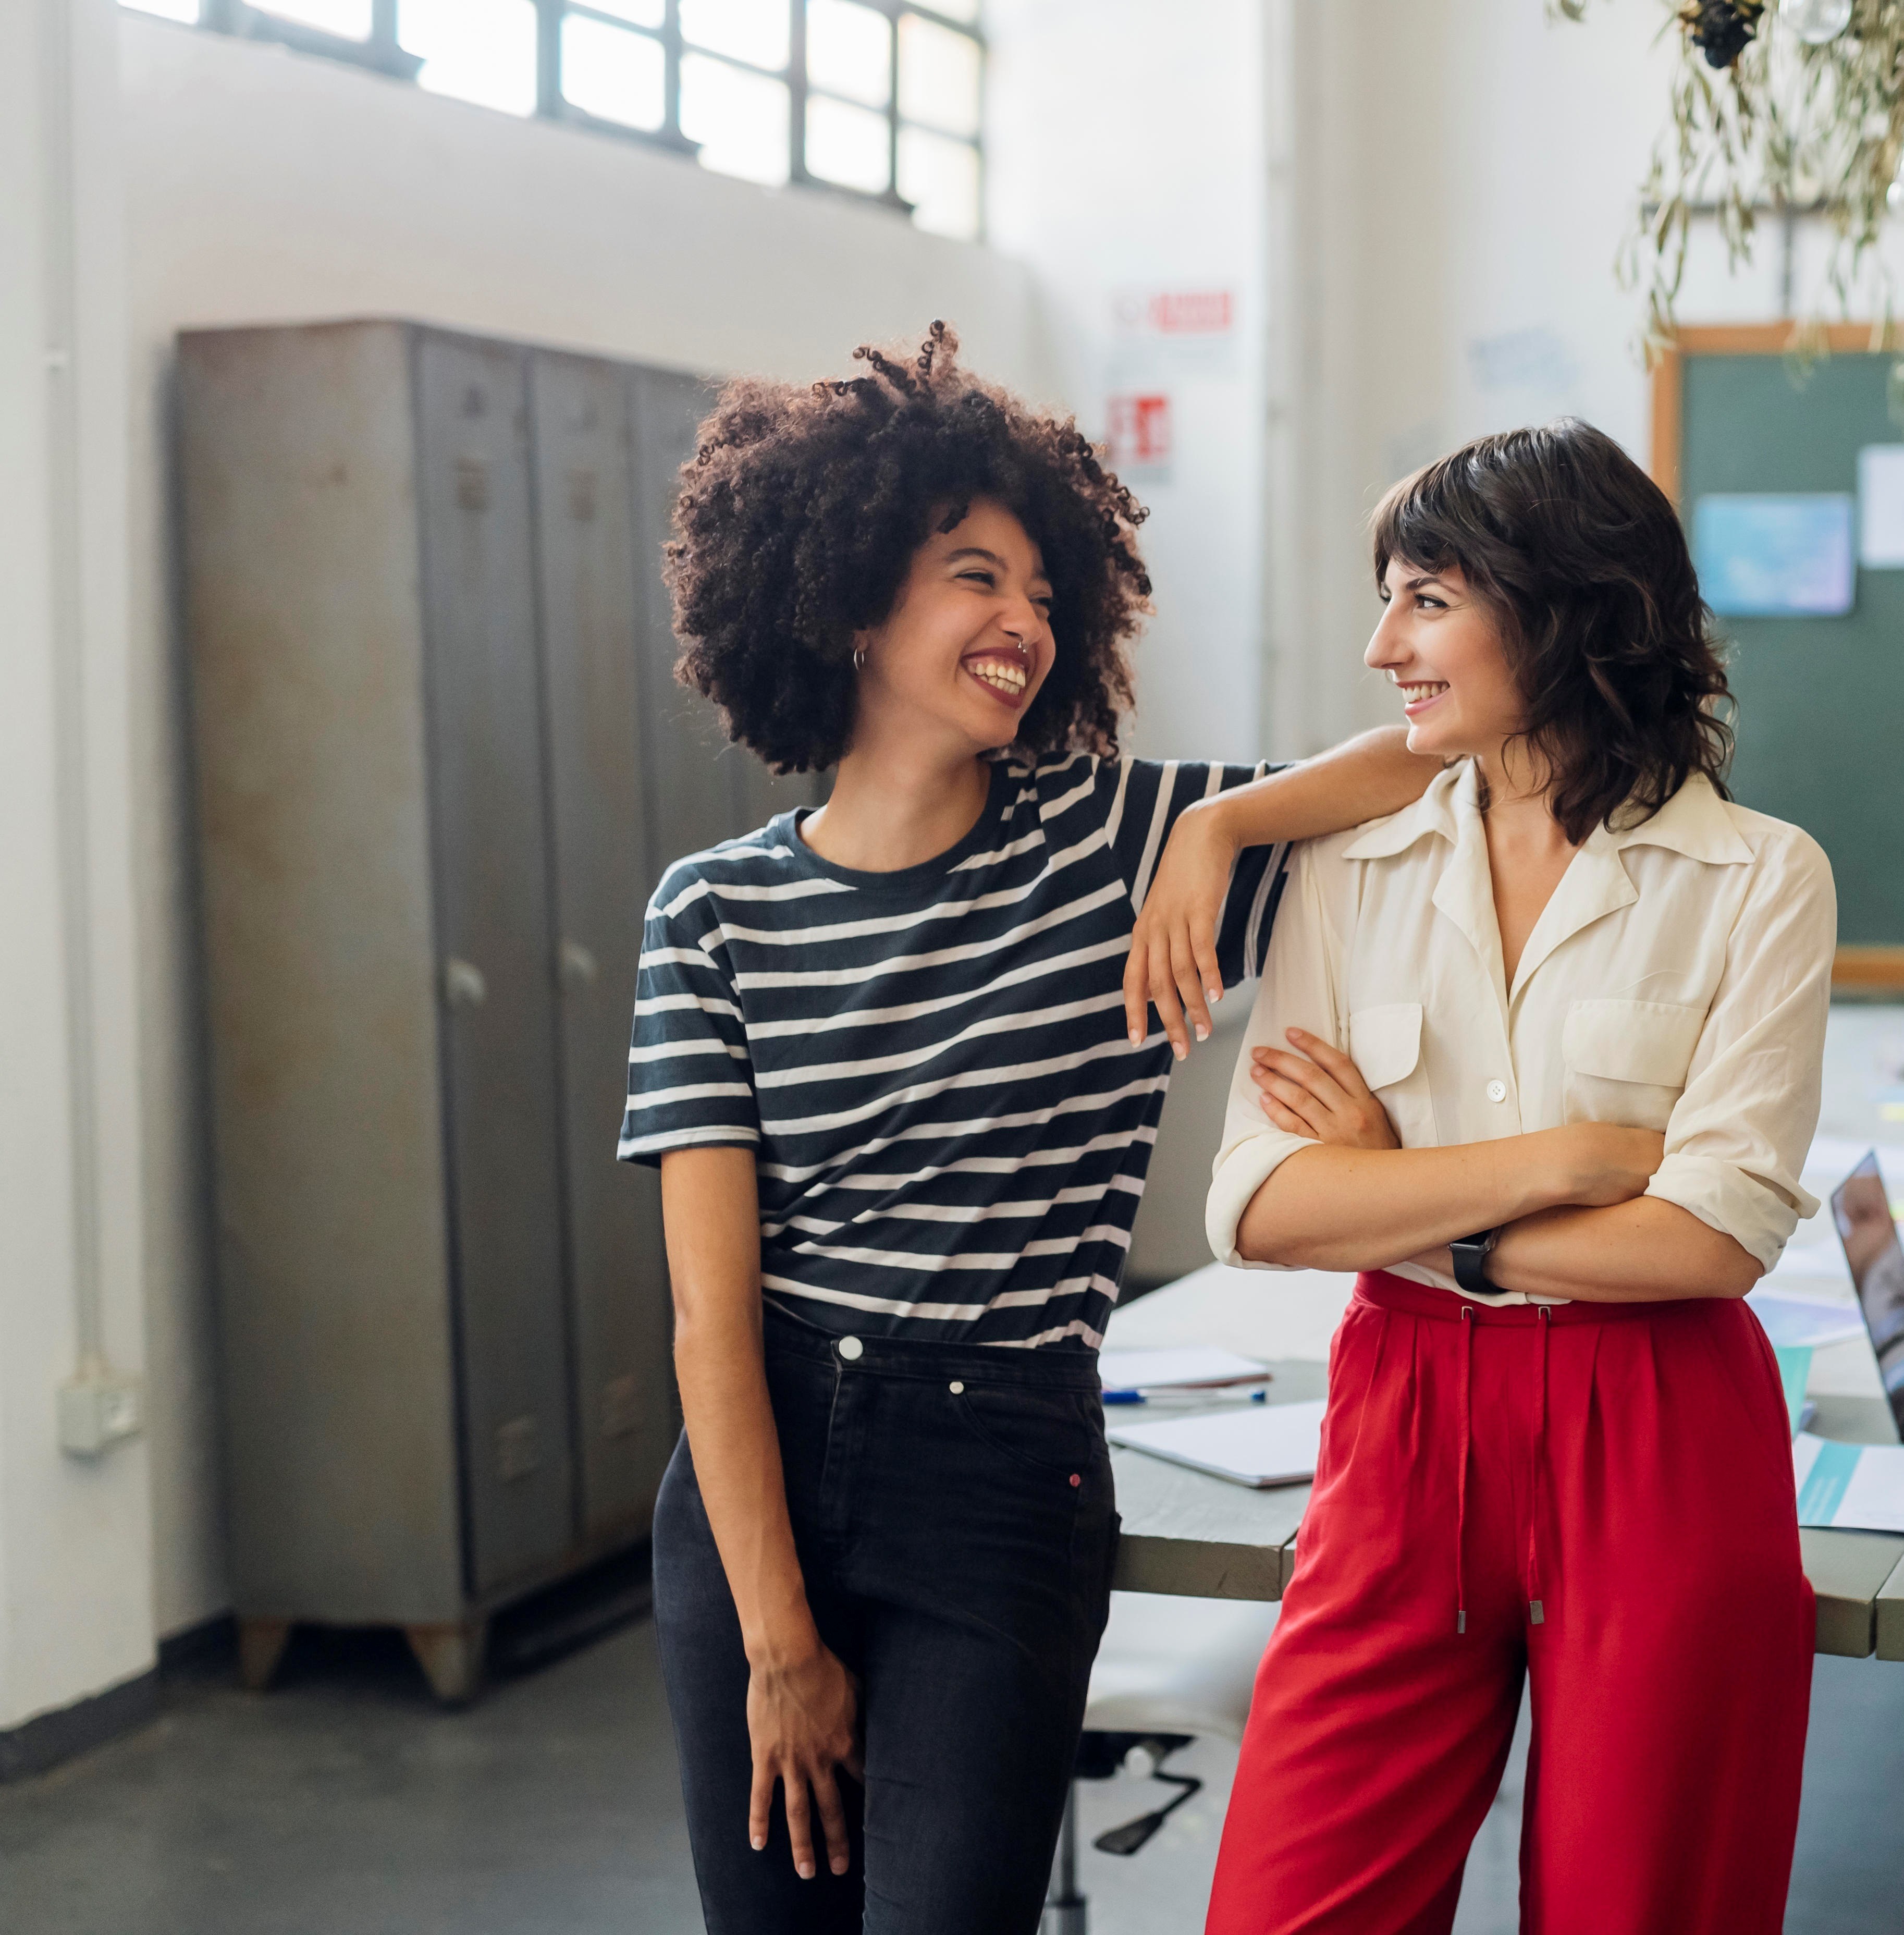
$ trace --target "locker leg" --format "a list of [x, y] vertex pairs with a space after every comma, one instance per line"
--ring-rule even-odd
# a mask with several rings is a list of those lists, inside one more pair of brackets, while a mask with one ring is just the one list
[[487, 1637], [487, 1620], [479, 1617], [460, 1622], [408, 1625], [404, 1629], [406, 1638], [436, 1698], [445, 1705], [461, 1706], [473, 1699], [480, 1686]]
[[267, 1689], [282, 1662], [293, 1629], [293, 1622], [285, 1619], [240, 1617], [237, 1623], [239, 1675], [241, 1684], [248, 1690], [260, 1692]]

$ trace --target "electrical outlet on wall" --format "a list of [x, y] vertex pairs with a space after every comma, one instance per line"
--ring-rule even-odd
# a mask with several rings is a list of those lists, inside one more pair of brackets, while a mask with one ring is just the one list
[[95, 1366], [61, 1387], [58, 1393], [59, 1438], [62, 1450], [78, 1457], [97, 1457], [116, 1443], [137, 1434], [143, 1422], [142, 1384], [140, 1378]]

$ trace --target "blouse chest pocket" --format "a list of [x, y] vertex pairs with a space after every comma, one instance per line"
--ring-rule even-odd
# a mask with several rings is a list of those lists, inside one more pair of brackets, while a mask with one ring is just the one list
[[1436, 1146], [1438, 1140], [1423, 1046], [1423, 1007], [1420, 1003], [1377, 1004], [1351, 1013], [1349, 1022], [1349, 1054], [1369, 1088], [1381, 1102], [1402, 1143], [1406, 1147]]
[[1597, 1121], [1663, 1131], [1681, 1094], [1705, 1019], [1703, 1010], [1674, 1004], [1601, 999], [1575, 1001], [1569, 1009], [1562, 1038], [1565, 1067], [1564, 1119], [1568, 1122]]

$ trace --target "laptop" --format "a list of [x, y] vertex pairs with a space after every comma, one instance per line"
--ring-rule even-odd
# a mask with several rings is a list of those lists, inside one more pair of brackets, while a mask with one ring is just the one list
[[1904, 1438], [1904, 1252], [1874, 1150], [1860, 1161], [1830, 1198], [1833, 1215], [1892, 1414]]

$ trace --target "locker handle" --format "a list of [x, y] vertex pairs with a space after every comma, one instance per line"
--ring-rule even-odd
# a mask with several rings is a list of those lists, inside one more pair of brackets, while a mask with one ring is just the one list
[[445, 962], [443, 973], [445, 996], [450, 1006], [481, 1006], [487, 997], [487, 980], [481, 972], [474, 964], [457, 957], [449, 957]]
[[590, 949], [576, 941], [564, 939], [560, 945], [560, 970], [564, 982], [571, 987], [581, 988], [593, 986], [599, 978], [599, 969], [597, 958]]

